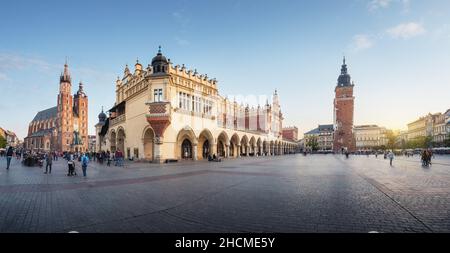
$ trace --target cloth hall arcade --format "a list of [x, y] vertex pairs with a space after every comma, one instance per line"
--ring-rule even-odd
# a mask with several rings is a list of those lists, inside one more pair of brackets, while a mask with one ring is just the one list
[[149, 65], [145, 69], [137, 60], [133, 74], [127, 65], [122, 78], [118, 78], [115, 85], [116, 101], [113, 107], [109, 111], [109, 117], [102, 111], [99, 115], [99, 121], [96, 125], [96, 150], [111, 151], [121, 150], [126, 158], [159, 162], [184, 159], [201, 160], [213, 155], [224, 157], [232, 157], [266, 155], [278, 155], [296, 152], [297, 145], [295, 141], [283, 139], [282, 134], [283, 115], [281, 110], [277, 91], [273, 94], [271, 103], [267, 102], [263, 105], [259, 105], [255, 108], [232, 101], [219, 95], [217, 79], [211, 79], [206, 75], [199, 74], [196, 70], [189, 70], [183, 65], [173, 66], [172, 62], [163, 55], [160, 49]]

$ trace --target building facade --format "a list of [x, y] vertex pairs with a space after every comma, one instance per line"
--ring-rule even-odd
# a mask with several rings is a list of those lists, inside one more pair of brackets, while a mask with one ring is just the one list
[[96, 152], [96, 135], [88, 135], [88, 151], [91, 152]]
[[30, 150], [37, 151], [84, 152], [88, 150], [88, 98], [83, 88], [83, 85], [80, 81], [78, 90], [73, 96], [71, 93], [72, 87], [71, 78], [67, 63], [66, 63], [60, 77], [59, 92], [57, 99], [57, 106], [38, 112], [29, 125], [28, 134], [24, 141], [24, 148]]
[[443, 145], [448, 136], [446, 122], [445, 120], [446, 116], [445, 114], [441, 114], [436, 117], [434, 122], [433, 123], [433, 131], [432, 135], [433, 137], [433, 141], [435, 145]]
[[282, 140], [282, 125], [283, 117], [280, 106], [277, 91], [273, 95], [272, 102], [253, 108], [239, 104], [219, 95], [217, 80], [208, 78], [208, 76], [199, 74], [196, 70], [187, 70], [185, 66], [174, 66], [159, 50], [146, 69], [137, 61], [133, 74], [126, 65], [122, 79], [118, 78], [115, 85], [116, 89], [116, 103], [109, 111], [109, 118], [102, 112], [99, 116], [99, 121], [96, 126], [98, 150], [115, 152], [120, 149], [127, 158], [157, 162], [185, 159], [199, 160], [204, 159], [211, 155], [216, 155], [224, 157], [234, 157], [260, 155], [278, 155], [295, 151], [295, 142]]
[[6, 143], [6, 146], [18, 147], [20, 145], [20, 141], [14, 132], [4, 129], [0, 127], [0, 136], [1, 136], [5, 139]]
[[421, 117], [418, 119], [408, 124], [407, 123], [408, 129], [408, 140], [412, 140], [416, 139], [420, 137], [433, 137], [434, 127], [435, 124], [441, 116], [442, 115], [441, 113], [437, 113], [433, 114], [429, 113], [428, 115]]
[[289, 140], [292, 141], [297, 141], [298, 139], [298, 128], [294, 126], [295, 127], [286, 127], [282, 129], [282, 135], [283, 139]]
[[355, 140], [353, 132], [354, 98], [353, 93], [354, 83], [351, 82], [351, 78], [348, 72], [346, 63], [344, 58], [340, 76], [339, 75], [337, 85], [335, 88], [334, 111], [334, 128], [335, 130], [333, 144], [333, 148], [335, 152], [343, 152], [345, 149], [351, 152], [355, 151]]
[[317, 128], [310, 131], [304, 134], [304, 145], [307, 150], [312, 150], [316, 149], [319, 151], [332, 151], [333, 149], [333, 142], [334, 128], [333, 124], [328, 124], [326, 125], [319, 125]]
[[395, 140], [395, 146], [402, 148], [406, 148], [408, 140], [408, 132], [407, 130], [403, 130], [401, 131], [400, 131]]
[[354, 132], [356, 144], [356, 150], [360, 151], [377, 149], [388, 144], [387, 131], [385, 127], [380, 127], [376, 125], [361, 125], [354, 127]]

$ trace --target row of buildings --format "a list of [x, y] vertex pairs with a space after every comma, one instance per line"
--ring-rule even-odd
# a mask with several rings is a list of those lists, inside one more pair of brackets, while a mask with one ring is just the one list
[[429, 114], [418, 118], [418, 119], [406, 125], [408, 130], [400, 132], [396, 142], [399, 147], [405, 146], [409, 143], [420, 140], [429, 139], [430, 144], [434, 146], [446, 146], [446, 141], [448, 142], [450, 138], [450, 109], [449, 109], [442, 113]]
[[[395, 147], [400, 148], [404, 148], [409, 147], [408, 143], [421, 140], [416, 146], [424, 145], [438, 147], [446, 146], [450, 138], [450, 108], [445, 113], [436, 113], [423, 116], [407, 125], [407, 130], [402, 131], [398, 130], [391, 130], [381, 126], [375, 125], [359, 125], [353, 127], [353, 132], [355, 139], [357, 151], [379, 149], [377, 148], [387, 147], [389, 142], [389, 136], [393, 136]], [[316, 128], [304, 134], [304, 146], [308, 149], [315, 149], [321, 151], [329, 151], [333, 150], [333, 145], [334, 125], [331, 124], [327, 125], [320, 125]], [[423, 141], [427, 138], [429, 141], [428, 145]]]
[[[19, 139], [14, 132], [4, 129], [0, 127], [0, 136], [4, 141], [4, 145], [5, 147], [0, 146], [0, 148], [4, 148], [8, 146], [10, 146], [17, 147], [21, 145], [21, 143]], [[0, 145], [2, 145], [1, 142]]]
[[[386, 148], [389, 146], [389, 138], [393, 139], [392, 143], [397, 148], [402, 148], [413, 147], [407, 143], [412, 143], [416, 141], [416, 147], [425, 146], [443, 147], [450, 138], [450, 109], [443, 113], [428, 114], [408, 124], [408, 129], [403, 131], [386, 129], [386, 127], [375, 125], [358, 125], [353, 127], [353, 134], [355, 139], [356, 151], [375, 150], [375, 149]], [[316, 128], [303, 134], [304, 138], [302, 142], [303, 146], [308, 150], [329, 151], [333, 150], [333, 136], [335, 132], [333, 124], [320, 125]], [[423, 141], [428, 137], [429, 143]]]
[[[376, 125], [358, 125], [353, 127], [353, 133], [355, 141], [355, 151], [360, 151], [376, 149], [380, 148], [388, 144], [388, 130], [384, 127]], [[314, 149], [320, 151], [330, 151], [334, 150], [333, 145], [334, 133], [335, 133], [333, 124], [328, 124], [326, 125], [320, 125], [316, 128], [304, 134], [304, 145], [306, 149], [310, 150]]]

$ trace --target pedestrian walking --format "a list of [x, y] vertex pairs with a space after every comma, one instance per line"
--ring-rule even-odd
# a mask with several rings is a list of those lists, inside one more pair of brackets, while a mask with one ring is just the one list
[[51, 153], [48, 153], [46, 156], [46, 165], [45, 174], [49, 173], [50, 174], [51, 174], [52, 166], [53, 157], [52, 157]]
[[86, 178], [86, 172], [89, 161], [89, 159], [85, 153], [84, 153], [81, 158], [82, 170], [84, 178], [85, 176]]
[[394, 153], [391, 151], [390, 151], [387, 156], [388, 156], [388, 157], [390, 161], [390, 166], [392, 166], [393, 161], [394, 157]]
[[111, 157], [112, 155], [109, 151], [106, 153], [107, 165], [109, 168], [111, 164], [111, 159], [112, 161]]
[[69, 153], [71, 154], [67, 154], [68, 166], [68, 176], [73, 176], [74, 174], [74, 167], [75, 165], [74, 158], [73, 154]]
[[14, 152], [13, 153], [13, 149], [12, 146], [8, 146], [10, 147], [7, 149], [6, 155], [7, 163], [7, 168], [5, 169], [9, 170], [12, 157]]

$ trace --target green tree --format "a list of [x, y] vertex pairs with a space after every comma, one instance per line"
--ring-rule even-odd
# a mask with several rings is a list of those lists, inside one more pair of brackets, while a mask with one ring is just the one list
[[317, 151], [319, 147], [319, 145], [317, 141], [317, 138], [315, 137], [313, 137], [309, 139], [307, 145], [308, 146], [314, 151]]
[[6, 148], [7, 143], [6, 139], [2, 136], [0, 134], [0, 148]]
[[388, 141], [387, 145], [388, 149], [393, 149], [395, 148], [395, 144], [397, 136], [392, 130], [388, 130], [390, 131], [387, 131], [386, 136], [388, 140]]

